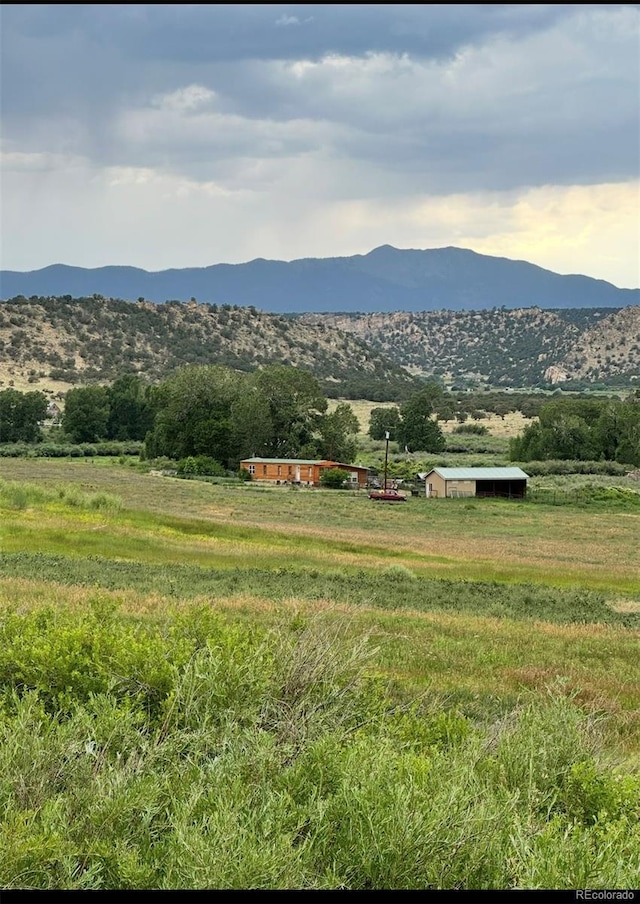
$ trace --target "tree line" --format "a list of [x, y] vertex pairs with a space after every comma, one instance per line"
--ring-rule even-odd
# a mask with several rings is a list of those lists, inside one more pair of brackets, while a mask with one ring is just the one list
[[521, 435], [511, 440], [509, 453], [511, 461], [542, 461], [552, 459], [586, 461], [609, 460], [640, 467], [640, 391], [636, 391], [624, 400], [567, 399], [547, 403], [541, 407], [537, 420], [526, 427]]
[[24, 393], [11, 388], [0, 392], [0, 443], [7, 443], [24, 442], [29, 443], [38, 442], [41, 438], [41, 424], [46, 416], [48, 405], [47, 399], [43, 392], [35, 391]]
[[[94, 384], [68, 390], [60, 430], [62, 438], [69, 442], [139, 441], [146, 459], [166, 457], [180, 462], [190, 457], [207, 457], [222, 468], [235, 470], [242, 459], [255, 456], [271, 458], [322, 458], [347, 463], [354, 462], [358, 450], [357, 437], [360, 425], [349, 403], [340, 402], [330, 414], [321, 382], [308, 371], [289, 365], [270, 365], [250, 373], [218, 365], [184, 365], [163, 381], [153, 385], [137, 375], [126, 374], [107, 386]], [[400, 405], [372, 408], [368, 432], [374, 440], [390, 439], [409, 451], [443, 452], [447, 443], [438, 421], [480, 419], [489, 410], [503, 416], [510, 410], [519, 410], [537, 419], [510, 443], [509, 456], [512, 461], [561, 460], [593, 461], [607, 460], [640, 466], [640, 390], [623, 400], [617, 397], [601, 399], [493, 392], [462, 394], [449, 393], [437, 381], [428, 381]], [[10, 388], [0, 393], [0, 443], [37, 443], [43, 439], [42, 424], [47, 412], [47, 397], [41, 392], [22, 393]]]
[[[93, 443], [108, 440], [143, 440], [143, 456], [148, 459], [163, 457], [179, 460], [206, 455], [225, 469], [235, 469], [244, 457], [319, 458], [351, 463], [356, 456], [359, 422], [350, 405], [342, 401], [330, 412], [319, 382], [310, 372], [286, 365], [271, 365], [248, 374], [219, 365], [186, 365], [159, 384], [151, 385], [137, 375], [126, 374], [107, 386], [95, 385], [73, 388], [67, 392], [60, 427], [63, 437], [72, 443]], [[22, 394], [12, 389], [0, 394], [0, 442], [37, 442], [43, 439], [41, 424], [46, 415], [47, 399], [41, 392]]]

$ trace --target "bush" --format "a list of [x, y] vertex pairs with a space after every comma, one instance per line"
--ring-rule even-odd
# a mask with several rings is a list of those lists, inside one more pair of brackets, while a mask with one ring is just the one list
[[429, 696], [400, 706], [391, 696], [370, 633], [355, 635], [356, 621], [325, 614], [287, 617], [271, 631], [252, 623], [232, 624], [205, 604], [152, 620], [119, 612], [119, 599], [101, 592], [80, 612], [55, 606], [28, 613], [6, 610], [0, 623], [0, 795], [3, 805], [3, 830], [0, 834], [0, 888], [110, 890], [155, 888], [376, 889], [633, 888], [637, 877], [640, 782], [636, 771], [611, 770], [600, 754], [601, 724], [567, 697], [565, 686], [549, 687], [544, 702], [523, 701], [491, 722], [478, 721]]
[[199, 455], [201, 456], [190, 456], [177, 462], [176, 470], [179, 475], [196, 476], [204, 475], [209, 476], [217, 476], [221, 477], [226, 475], [226, 471], [221, 463], [209, 456]]
[[476, 423], [464, 423], [455, 427], [452, 432], [455, 434], [466, 434], [487, 435], [489, 432], [488, 428], [484, 425]]
[[345, 483], [350, 480], [350, 475], [348, 471], [338, 468], [328, 468], [323, 470], [320, 476], [320, 485], [323, 487], [333, 489], [339, 489], [344, 487]]
[[60, 443], [46, 441], [38, 444], [18, 443], [10, 443], [0, 444], [0, 457], [17, 458], [21, 457], [28, 458], [40, 457], [47, 458], [54, 458], [108, 456], [118, 457], [123, 455], [130, 456], [138, 456], [143, 448], [143, 443], [136, 441], [117, 441], [75, 444], [66, 442]]

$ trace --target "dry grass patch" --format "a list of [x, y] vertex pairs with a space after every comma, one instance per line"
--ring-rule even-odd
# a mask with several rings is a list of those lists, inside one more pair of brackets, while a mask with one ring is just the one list
[[[506, 438], [511, 438], [520, 435], [526, 426], [532, 423], [532, 419], [526, 417], [519, 411], [507, 413], [503, 418], [498, 415], [490, 414], [478, 422], [486, 427], [491, 435]], [[361, 434], [368, 434], [371, 410], [375, 408], [391, 408], [398, 407], [394, 402], [374, 402], [365, 400], [331, 399], [328, 403], [328, 412], [334, 411], [339, 403], [345, 402], [351, 406], [359, 421]], [[455, 427], [459, 425], [459, 421], [453, 420], [439, 423], [444, 433], [452, 433]]]
[[[521, 434], [526, 427], [533, 422], [533, 419], [525, 417], [520, 411], [515, 411], [507, 413], [504, 417], [494, 414], [488, 414], [487, 418], [483, 418], [476, 423], [486, 427], [490, 435], [503, 438], [512, 438]], [[451, 433], [458, 425], [456, 421], [440, 422], [441, 427], [445, 433]]]
[[[218, 555], [244, 557], [244, 565], [257, 555], [272, 563], [278, 555], [288, 561], [345, 564], [375, 569], [386, 557], [432, 573], [439, 566], [445, 575], [455, 570], [461, 577], [578, 584], [607, 589], [612, 593], [640, 593], [640, 548], [637, 542], [640, 517], [636, 514], [505, 503], [500, 505], [490, 500], [475, 500], [470, 505], [457, 500], [430, 501], [411, 497], [400, 509], [381, 509], [364, 495], [333, 495], [327, 491], [292, 492], [278, 488], [258, 491], [249, 487], [227, 487], [194, 481], [158, 480], [122, 467], [97, 468], [86, 462], [57, 462], [3, 459], [0, 468], [3, 478], [38, 482], [48, 489], [67, 482], [84, 492], [102, 491], [119, 495], [130, 507], [156, 515], [177, 517], [185, 526], [184, 542], [180, 535], [180, 524], [166, 528], [148, 517], [136, 540], [145, 547], [145, 529], [154, 549], [164, 543], [170, 555]], [[229, 536], [223, 543], [215, 537], [215, 525], [255, 530], [255, 536]], [[89, 547], [95, 548], [95, 537], [105, 537], [111, 532], [101, 527], [87, 532]], [[34, 517], [30, 548], [38, 548], [38, 517]], [[111, 524], [122, 526], [129, 517], [125, 509]], [[103, 525], [108, 520], [95, 513], [93, 525]], [[197, 523], [200, 519], [211, 524], [211, 532]], [[69, 518], [81, 514], [69, 509]], [[26, 524], [24, 511], [18, 523]]]
[[621, 613], [636, 613], [640, 612], [640, 601], [622, 598], [615, 598], [615, 599], [607, 601], [607, 605], [609, 605], [612, 610]]

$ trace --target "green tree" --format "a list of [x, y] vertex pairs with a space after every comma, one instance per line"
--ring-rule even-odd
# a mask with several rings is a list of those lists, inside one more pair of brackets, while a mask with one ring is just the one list
[[527, 426], [521, 435], [510, 441], [510, 459], [516, 461], [525, 461], [550, 459], [579, 460], [614, 460], [634, 465], [640, 463], [640, 396], [630, 398], [624, 402], [617, 400], [588, 400], [570, 399], [554, 401], [540, 407], [539, 420]]
[[107, 391], [104, 386], [96, 385], [70, 389], [65, 396], [65, 408], [61, 423], [64, 433], [75, 442], [95, 442], [106, 438], [107, 434], [109, 414], [109, 401]]
[[416, 451], [439, 452], [443, 451], [446, 445], [445, 439], [441, 429], [433, 416], [434, 394], [431, 388], [427, 387], [412, 396], [400, 407], [401, 422], [397, 430], [397, 440], [400, 447], [404, 446], [411, 452]]
[[47, 399], [43, 393], [37, 391], [24, 393], [11, 388], [0, 392], [0, 442], [23, 442], [32, 443], [40, 441], [42, 437], [41, 424], [46, 417]]
[[243, 379], [242, 390], [232, 403], [230, 414], [231, 432], [231, 457], [234, 468], [242, 459], [255, 456], [268, 457], [274, 443], [274, 429], [271, 417], [270, 409], [266, 406], [253, 376]]
[[256, 372], [255, 381], [259, 395], [269, 415], [272, 431], [265, 453], [267, 457], [282, 458], [304, 457], [305, 451], [315, 454], [314, 435], [319, 431], [328, 403], [321, 390], [320, 383], [310, 372], [287, 365], [270, 365]]
[[179, 460], [190, 456], [209, 455], [227, 467], [231, 451], [231, 408], [241, 390], [242, 376], [228, 368], [218, 365], [188, 365], [179, 369], [151, 393], [150, 402], [156, 412], [153, 430], [148, 433], [145, 439], [145, 452], [148, 458], [164, 456]]
[[614, 459], [622, 463], [640, 467], [640, 389], [626, 399], [619, 409], [619, 437]]
[[449, 398], [445, 398], [442, 402], [439, 403], [436, 409], [436, 414], [438, 419], [447, 422], [454, 419], [456, 414], [454, 401]]
[[432, 413], [437, 411], [446, 401], [445, 392], [441, 383], [429, 379], [417, 393], [413, 393], [411, 397], [419, 395], [424, 402], [429, 406]]
[[143, 440], [153, 424], [154, 411], [147, 396], [147, 387], [141, 378], [133, 374], [126, 374], [115, 381], [107, 390], [109, 405], [109, 413], [107, 429], [107, 435], [109, 439], [120, 440]]
[[352, 407], [347, 403], [341, 401], [332, 412], [323, 416], [319, 426], [320, 437], [317, 442], [319, 456], [325, 459], [347, 463], [351, 463], [355, 459], [357, 451], [357, 444], [356, 437], [361, 427]]
[[375, 440], [384, 440], [388, 431], [390, 440], [395, 441], [397, 438], [397, 430], [401, 422], [400, 409], [396, 406], [391, 407], [378, 407], [371, 409], [370, 415], [368, 432], [370, 437]]
[[350, 475], [348, 471], [338, 468], [324, 468], [320, 476], [320, 485], [325, 488], [336, 489], [342, 488], [349, 479]]

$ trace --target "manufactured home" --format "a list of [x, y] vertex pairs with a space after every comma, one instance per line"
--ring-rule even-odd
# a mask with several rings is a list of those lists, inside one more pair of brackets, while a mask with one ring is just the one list
[[436, 467], [425, 475], [425, 493], [428, 498], [485, 497], [524, 498], [526, 494], [528, 475], [518, 467], [480, 467], [456, 468]]
[[337, 468], [349, 472], [349, 483], [356, 488], [366, 488], [368, 479], [368, 468], [327, 460], [289, 459], [280, 459], [253, 457], [240, 462], [240, 467], [248, 471], [252, 479], [278, 484], [290, 484], [310, 486], [320, 486], [320, 478], [324, 470]]

